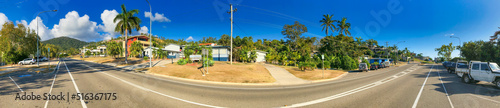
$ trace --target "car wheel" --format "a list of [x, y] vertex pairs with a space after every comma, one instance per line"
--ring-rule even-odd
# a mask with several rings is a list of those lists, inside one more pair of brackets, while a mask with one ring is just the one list
[[471, 82], [471, 79], [466, 75], [465, 74], [462, 78], [462, 82], [466, 83], [467, 84]]
[[497, 83], [495, 84], [497, 88], [499, 88], [500, 90], [500, 78], [498, 78], [495, 82]]

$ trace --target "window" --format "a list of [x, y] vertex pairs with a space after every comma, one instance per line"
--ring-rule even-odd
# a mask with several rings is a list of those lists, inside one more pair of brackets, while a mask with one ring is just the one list
[[473, 64], [472, 69], [473, 70], [479, 70], [479, 64]]
[[481, 70], [489, 70], [489, 68], [487, 64], [481, 64]]
[[499, 70], [500, 68], [496, 63], [490, 63], [490, 68], [491, 66], [492, 70]]

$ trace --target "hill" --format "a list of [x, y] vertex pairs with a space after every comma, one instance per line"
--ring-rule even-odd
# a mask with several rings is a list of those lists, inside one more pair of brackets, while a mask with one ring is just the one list
[[47, 43], [49, 44], [53, 44], [60, 47], [63, 50], [67, 50], [71, 48], [75, 48], [76, 49], [81, 48], [85, 45], [89, 43], [80, 40], [68, 37], [57, 37], [59, 38], [54, 38], [49, 40], [43, 41], [42, 42], [42, 43], [47, 44]]

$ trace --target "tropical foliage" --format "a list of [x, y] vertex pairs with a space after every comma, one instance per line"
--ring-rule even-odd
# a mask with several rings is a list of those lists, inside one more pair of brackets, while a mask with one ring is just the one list
[[137, 41], [136, 41], [132, 43], [130, 47], [130, 56], [135, 57], [142, 56], [142, 53], [144, 50], [141, 43]]

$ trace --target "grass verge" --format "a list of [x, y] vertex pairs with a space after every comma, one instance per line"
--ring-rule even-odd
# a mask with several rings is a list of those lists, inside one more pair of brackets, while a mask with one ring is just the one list
[[292, 74], [299, 78], [306, 80], [310, 80], [314, 81], [315, 80], [319, 80], [335, 78], [345, 73], [347, 73], [347, 71], [341, 70], [324, 70], [324, 77], [323, 74], [323, 70], [319, 69], [315, 69], [314, 71], [306, 70], [308, 71], [301, 71], [298, 67], [282, 66], [278, 66], [285, 69], [291, 73]]
[[185, 65], [169, 64], [162, 66], [157, 66], [150, 69], [149, 70], [150, 73], [158, 74], [177, 77], [184, 78], [199, 80], [210, 81], [221, 82], [244, 83], [270, 83], [275, 82], [275, 79], [273, 78], [265, 67], [259, 64], [251, 63], [246, 64], [242, 63], [234, 63], [231, 65], [226, 62], [215, 62], [214, 66], [208, 68], [209, 74], [202, 76], [202, 70], [196, 69], [202, 65], [200, 64], [187, 64]]

